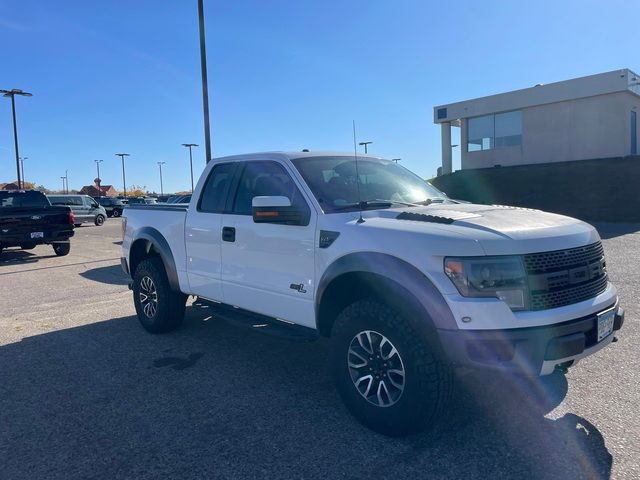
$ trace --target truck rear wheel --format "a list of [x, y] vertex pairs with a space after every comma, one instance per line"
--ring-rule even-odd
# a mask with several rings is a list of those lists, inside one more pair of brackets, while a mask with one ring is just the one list
[[52, 245], [54, 252], [57, 256], [65, 256], [69, 254], [70, 252], [70, 242], [66, 242], [53, 243]]
[[364, 299], [349, 305], [337, 317], [331, 334], [331, 365], [333, 377], [340, 396], [351, 413], [363, 424], [374, 431], [391, 436], [402, 436], [422, 431], [435, 424], [448, 406], [453, 379], [452, 368], [444, 361], [440, 352], [422, 333], [418, 332], [392, 308], [372, 299]]
[[171, 289], [163, 263], [159, 257], [151, 257], [140, 262], [136, 269], [133, 279], [133, 290], [134, 302], [138, 318], [144, 328], [151, 333], [163, 333], [171, 331], [179, 327], [184, 318], [186, 299], [186, 295]]

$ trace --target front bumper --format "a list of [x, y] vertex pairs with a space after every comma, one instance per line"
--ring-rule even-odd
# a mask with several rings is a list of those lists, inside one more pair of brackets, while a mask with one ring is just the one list
[[[546, 375], [552, 373], [557, 366], [568, 366], [606, 346], [613, 341], [615, 332], [621, 328], [624, 322], [624, 310], [616, 303], [604, 309], [584, 317], [547, 326], [497, 330], [439, 330], [438, 332], [444, 351], [455, 365], [506, 371], [531, 375]], [[616, 309], [613, 332], [597, 343], [597, 315], [612, 307]]]

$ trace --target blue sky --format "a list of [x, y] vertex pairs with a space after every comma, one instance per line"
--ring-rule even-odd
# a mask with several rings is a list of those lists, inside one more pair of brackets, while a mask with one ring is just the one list
[[[373, 140], [370, 152], [391, 158], [400, 157], [404, 165], [426, 178], [434, 174], [440, 160], [440, 129], [432, 123], [432, 106], [620, 68], [640, 69], [637, 38], [640, 1], [476, 1], [434, 2], [423, 0], [331, 0], [315, 1], [205, 0], [214, 156], [266, 150], [309, 149], [352, 150], [351, 120], [356, 119], [359, 140]], [[17, 98], [21, 156], [25, 156], [25, 179], [59, 189], [66, 168], [72, 189], [91, 182], [96, 175], [94, 159], [103, 159], [101, 174], [104, 183], [122, 184], [119, 159], [113, 154], [128, 151], [127, 182], [159, 191], [158, 161], [164, 161], [165, 191], [183, 190], [189, 187], [188, 154], [180, 143], [203, 143], [196, 0], [114, 0], [72, 1], [0, 0], [0, 89], [20, 88], [34, 93], [33, 98]], [[9, 99], [0, 98], [0, 182], [16, 179]], [[196, 173], [205, 165], [203, 147], [194, 150]]]

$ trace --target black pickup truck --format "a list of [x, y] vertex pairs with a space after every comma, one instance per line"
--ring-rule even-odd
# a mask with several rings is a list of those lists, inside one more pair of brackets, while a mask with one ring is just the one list
[[15, 246], [28, 250], [40, 244], [51, 244], [57, 256], [67, 255], [70, 251], [70, 239], [74, 234], [74, 215], [69, 206], [52, 206], [46, 196], [42, 192], [29, 190], [25, 191], [19, 190], [14, 191], [6, 190], [0, 190], [0, 255], [4, 248]]

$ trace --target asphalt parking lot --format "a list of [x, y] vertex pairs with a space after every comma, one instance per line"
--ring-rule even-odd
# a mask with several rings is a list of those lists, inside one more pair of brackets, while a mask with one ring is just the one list
[[0, 479], [80, 478], [464, 478], [640, 478], [640, 358], [638, 354], [640, 306], [640, 225], [600, 225], [611, 279], [617, 286], [628, 317], [617, 343], [573, 367], [566, 376], [558, 374], [539, 380], [470, 374], [461, 375], [447, 428], [404, 439], [390, 439], [364, 429], [348, 415], [333, 387], [326, 367], [328, 342], [300, 343], [252, 332], [210, 317], [205, 310], [189, 306], [183, 328], [168, 335], [152, 336], [138, 325], [126, 279], [119, 269], [121, 222], [110, 218], [103, 227], [88, 226], [77, 229], [69, 257], [55, 257], [51, 248], [43, 245], [32, 251], [6, 250], [0, 262]]

